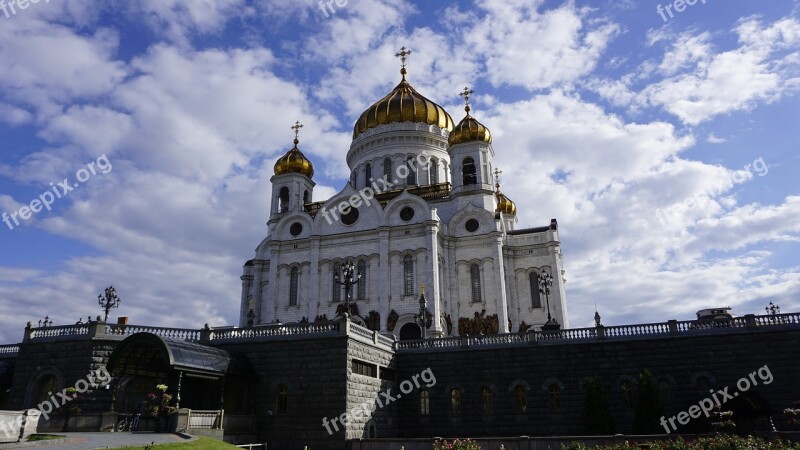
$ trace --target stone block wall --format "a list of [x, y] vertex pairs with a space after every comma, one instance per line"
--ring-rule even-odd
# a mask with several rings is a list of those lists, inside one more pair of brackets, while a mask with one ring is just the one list
[[[664, 380], [669, 383], [667, 418], [712, 395], [697, 385], [698, 377], [707, 377], [715, 391], [729, 386], [732, 394], [738, 380], [766, 365], [774, 380], [767, 385], [756, 375], [759, 385], [750, 388], [748, 399], [766, 406], [778, 414], [800, 397], [800, 330], [795, 329], [769, 330], [700, 336], [558, 345], [539, 343], [515, 347], [475, 348], [446, 351], [404, 351], [397, 354], [398, 378], [403, 379], [430, 367], [438, 381], [430, 391], [430, 416], [422, 417], [419, 413], [419, 397], [411, 395], [398, 401], [400, 437], [454, 437], [580, 435], [584, 433], [582, 383], [591, 377], [600, 376], [607, 393], [616, 424], [616, 433], [631, 433], [633, 426], [633, 409], [625, 406], [620, 388], [623, 381], [632, 382], [632, 403], [636, 402], [638, 374], [647, 368], [657, 381]], [[514, 390], [517, 383], [525, 388], [527, 409], [524, 413], [518, 410]], [[461, 390], [461, 414], [452, 414], [450, 392], [454, 387]], [[483, 415], [483, 387], [491, 391], [492, 414]], [[550, 384], [558, 387], [558, 406], [549, 391]], [[694, 419], [694, 425], [699, 426], [701, 419]]]

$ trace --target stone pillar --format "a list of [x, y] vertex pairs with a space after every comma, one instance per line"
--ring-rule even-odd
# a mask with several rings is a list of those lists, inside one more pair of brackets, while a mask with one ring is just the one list
[[495, 262], [494, 267], [495, 291], [492, 293], [495, 297], [495, 303], [497, 310], [499, 325], [499, 333], [509, 333], [508, 322], [508, 311], [506, 289], [504, 278], [503, 241], [502, 235], [498, 234], [495, 239], [493, 247], [494, 258]]
[[[244, 327], [247, 326], [247, 315], [249, 311], [249, 304], [248, 300], [250, 288], [254, 277], [251, 275], [243, 275], [239, 278], [242, 282], [242, 289], [240, 311], [240, 327]], [[254, 309], [256, 306], [254, 303]], [[255, 314], [255, 308], [254, 311]]]
[[311, 246], [310, 263], [308, 285], [307, 283], [309, 293], [308, 298], [303, 300], [308, 301], [308, 318], [309, 322], [314, 322], [315, 318], [319, 315], [319, 307], [321, 300], [320, 296], [323, 291], [320, 285], [320, 268], [319, 264], [320, 252], [320, 240], [318, 236], [311, 239]]
[[436, 338], [440, 337], [444, 334], [441, 325], [441, 313], [442, 313], [438, 263], [439, 258], [438, 239], [438, 226], [435, 221], [428, 229], [426, 235], [426, 243], [429, 250], [428, 259], [429, 263], [427, 266], [429, 274], [428, 280], [430, 288], [430, 299], [432, 304], [430, 306], [433, 317], [432, 322], [432, 329], [429, 331], [432, 337]]
[[[267, 289], [268, 297], [263, 299], [264, 306], [264, 310], [259, 317], [263, 317], [263, 323], [271, 323], [278, 319], [276, 315], [278, 301], [279, 283], [279, 275], [278, 270], [280, 263], [280, 253], [278, 249], [278, 244], [274, 244], [270, 251], [269, 272], [268, 276], [269, 282]], [[263, 289], [259, 282], [258, 286], [260, 291]]]
[[255, 318], [254, 323], [264, 323], [264, 300], [262, 297], [262, 291], [260, 287], [263, 275], [263, 260], [253, 260], [253, 282], [252, 280], [254, 306]]
[[391, 282], [389, 256], [389, 231], [388, 227], [383, 227], [379, 229], [379, 261], [378, 266], [379, 275], [375, 291], [378, 295], [380, 318], [380, 331], [387, 332], [386, 323], [391, 309], [389, 299], [391, 291]]

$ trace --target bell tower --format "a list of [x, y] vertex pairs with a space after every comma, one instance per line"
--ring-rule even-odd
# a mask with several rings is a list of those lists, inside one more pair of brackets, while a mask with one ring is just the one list
[[274, 175], [271, 179], [272, 187], [272, 198], [269, 222], [277, 220], [285, 214], [292, 212], [299, 212], [304, 210], [304, 204], [312, 201], [313, 188], [315, 184], [312, 180], [314, 172], [313, 165], [298, 148], [299, 140], [299, 132], [303, 125], [297, 122], [291, 127], [294, 131], [295, 135], [293, 142], [295, 146], [275, 162]]

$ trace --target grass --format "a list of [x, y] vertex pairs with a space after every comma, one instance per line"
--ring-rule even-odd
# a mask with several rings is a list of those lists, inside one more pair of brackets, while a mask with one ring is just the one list
[[[147, 445], [147, 449], [162, 450], [225, 450], [238, 449], [238, 447], [213, 439], [205, 437], [199, 437], [198, 439], [190, 442], [182, 443], [157, 444], [151, 447]], [[119, 450], [146, 450], [146, 447], [143, 447], [120, 447]]]
[[26, 439], [27, 442], [40, 441], [60, 439], [66, 437], [62, 435], [44, 434], [30, 434]]

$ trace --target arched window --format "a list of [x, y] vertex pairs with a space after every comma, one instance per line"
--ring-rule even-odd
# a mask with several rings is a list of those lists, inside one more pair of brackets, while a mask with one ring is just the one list
[[430, 184], [439, 184], [439, 165], [437, 160], [431, 158], [429, 165], [429, 174]]
[[529, 276], [530, 285], [531, 303], [531, 308], [541, 308], [542, 306], [539, 289], [538, 281], [538, 277], [536, 272], [532, 272]]
[[551, 411], [556, 412], [560, 411], [561, 407], [560, 388], [557, 383], [551, 383], [548, 387], [549, 403]]
[[291, 271], [290, 276], [289, 299], [289, 305], [293, 306], [297, 305], [298, 297], [298, 293], [299, 275], [298, 270], [295, 266]]
[[428, 416], [430, 413], [430, 393], [426, 390], [422, 390], [419, 397], [420, 403], [420, 416]]
[[286, 384], [282, 384], [278, 386], [277, 408], [277, 414], [284, 414], [287, 412], [288, 402], [288, 390]]
[[404, 282], [404, 295], [409, 296], [414, 294], [413, 283], [414, 285], [414, 274], [413, 259], [411, 255], [406, 255], [403, 260]]
[[481, 392], [481, 396], [482, 412], [484, 416], [491, 416], [493, 413], [493, 394], [490, 389], [485, 387]]
[[385, 179], [391, 181], [393, 177], [391, 173], [392, 169], [392, 163], [391, 158], [386, 158], [384, 159], [383, 166], [383, 172]]
[[526, 392], [525, 388], [521, 385], [517, 385], [514, 389], [514, 393], [516, 402], [516, 410], [518, 414], [523, 414], [527, 413], [527, 403]]
[[340, 274], [340, 264], [335, 264], [333, 269], [332, 286], [332, 300], [335, 304], [341, 302], [341, 290], [342, 288], [340, 284], [338, 283]]
[[450, 182], [450, 176], [449, 178], [450, 172], [449, 174], [449, 169], [448, 165], [446, 161], [443, 161], [442, 163], [443, 169], [445, 176], [445, 182], [448, 183]]
[[632, 385], [630, 381], [626, 380], [620, 384], [620, 390], [621, 398], [623, 406], [627, 409], [631, 409], [633, 407], [632, 390]]
[[351, 185], [354, 187], [352, 188], [357, 188], [357, 171], [355, 170], [353, 170], [351, 176]]
[[474, 161], [470, 156], [464, 159], [462, 166], [462, 173], [463, 185], [473, 185], [477, 183], [476, 167]]
[[282, 187], [279, 192], [279, 212], [283, 213], [289, 211], [289, 191], [288, 187]]
[[304, 203], [310, 203], [311, 201], [311, 195], [309, 191], [307, 189], [304, 193]]
[[52, 374], [48, 374], [41, 377], [38, 382], [36, 387], [35, 396], [33, 399], [37, 404], [41, 403], [47, 400], [51, 395], [55, 395], [59, 390], [59, 384], [56, 375]]
[[453, 388], [450, 393], [450, 406], [451, 414], [454, 416], [460, 415], [461, 411], [461, 393], [459, 389]]
[[477, 263], [470, 266], [470, 273], [472, 301], [474, 303], [478, 303], [482, 301], [481, 290], [480, 269]]
[[366, 187], [370, 185], [370, 181], [372, 178], [372, 168], [370, 163], [367, 163], [365, 167], [365, 187]]
[[366, 297], [367, 270], [366, 260], [359, 260], [357, 268], [357, 273], [361, 275], [361, 277], [357, 285], [357, 300], [364, 300]]
[[416, 174], [417, 176], [416, 167], [414, 166], [413, 157], [408, 156], [406, 160], [406, 165], [408, 169], [408, 174], [406, 178], [406, 185], [417, 185], [417, 179]]

